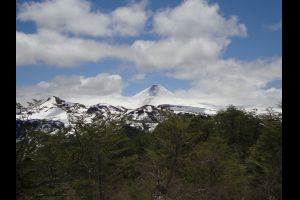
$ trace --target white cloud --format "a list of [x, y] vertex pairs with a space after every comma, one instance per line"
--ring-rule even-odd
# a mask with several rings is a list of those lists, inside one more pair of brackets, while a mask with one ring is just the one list
[[221, 105], [237, 104], [244, 105], [275, 106], [281, 99], [282, 91], [281, 89], [271, 88], [267, 90], [263, 89], [269, 82], [276, 80], [281, 79], [282, 75], [282, 57], [263, 60], [259, 59], [251, 62], [243, 62], [232, 59], [224, 60], [219, 60], [214, 62], [206, 63], [206, 65], [200, 66], [198, 65], [190, 66], [190, 70], [182, 70], [176, 72], [175, 77], [180, 79], [191, 80], [193, 86], [187, 91], [179, 91], [179, 94], [183, 96], [188, 96], [192, 99], [198, 99], [199, 102], [208, 102]]
[[90, 77], [78, 76], [55, 76], [52, 80], [39, 82], [38, 84], [23, 86], [17, 86], [16, 91], [17, 97], [17, 101], [24, 103], [33, 99], [31, 98], [39, 99], [43, 99], [47, 98], [51, 96], [57, 96], [64, 99], [69, 100], [78, 100], [83, 99], [88, 100], [92, 100], [93, 103], [99, 103], [103, 97], [111, 96], [112, 95], [116, 96], [120, 96], [122, 91], [123, 85], [122, 77], [118, 75], [102, 73], [95, 76]]
[[164, 36], [181, 37], [187, 38], [196, 37], [202, 37], [209, 38], [214, 37], [215, 40], [219, 37], [223, 38], [230, 36], [247, 36], [246, 28], [244, 24], [239, 24], [237, 16], [231, 16], [228, 20], [223, 17], [219, 12], [219, 6], [216, 4], [209, 4], [204, 0], [189, 0], [181, 2], [183, 3], [173, 9], [166, 9], [159, 12], [155, 14], [154, 19], [154, 30], [159, 34]]
[[[191, 81], [192, 86], [189, 90], [177, 91], [175, 96], [177, 103], [186, 104], [192, 104], [207, 103], [222, 106], [231, 104], [249, 106], [274, 106], [281, 101], [282, 90], [274, 88], [264, 89], [267, 83], [281, 78], [282, 62], [282, 58], [274, 58], [265, 60], [256, 60], [252, 62], [243, 62], [232, 59], [215, 61], [198, 66], [196, 65], [185, 66], [185, 68], [179, 69], [174, 72], [170, 72], [169, 75], [179, 79], [183, 79]], [[70, 101], [85, 103], [89, 105], [103, 102], [133, 107], [134, 102], [129, 98], [121, 95], [122, 88], [127, 83], [123, 83], [120, 75], [100, 74], [94, 77], [70, 76], [58, 76], [51, 80], [46, 82], [44, 81], [32, 86], [17, 87], [17, 99], [23, 102], [29, 100], [33, 97], [38, 98], [47, 98], [48, 96], [55, 95]], [[131, 82], [145, 79], [145, 73], [138, 73], [132, 77]]]
[[145, 79], [145, 73], [136, 73], [138, 74], [134, 74], [130, 80], [134, 82], [135, 81], [141, 81]]
[[[30, 19], [36, 21], [39, 28], [37, 34], [28, 34], [17, 32], [16, 36], [17, 44], [17, 66], [23, 65], [34, 64], [40, 61], [48, 64], [60, 66], [75, 66], [86, 61], [97, 62], [106, 57], [114, 57], [123, 60], [132, 62], [139, 68], [143, 70], [157, 70], [181, 67], [187, 63], [196, 62], [200, 60], [209, 60], [218, 59], [229, 44], [231, 36], [246, 36], [246, 29], [244, 24], [239, 24], [237, 18], [233, 16], [227, 19], [220, 15], [219, 8], [216, 4], [212, 5], [208, 5], [205, 0], [193, 0], [185, 1], [181, 4], [173, 9], [161, 10], [153, 15], [154, 30], [164, 37], [158, 40], [136, 40], [131, 44], [121, 46], [78, 37], [72, 37], [58, 32], [61, 22], [63, 28], [75, 34], [81, 32], [67, 27], [74, 23], [84, 30], [91, 32], [88, 28], [80, 24], [80, 20], [83, 20], [87, 16], [80, 14], [84, 9], [86, 13], [90, 13], [90, 5], [87, 1], [77, 0], [64, 12], [63, 8], [70, 4], [70, 0], [57, 1], [49, 0], [41, 3], [36, 3], [24, 4], [18, 17], [20, 19]], [[145, 1], [130, 5], [130, 7], [123, 7], [115, 9], [111, 14], [111, 20], [117, 23], [113, 23], [110, 30], [121, 30], [129, 33], [131, 28], [130, 24], [139, 24], [134, 21], [139, 20], [145, 21], [143, 14], [139, 17], [131, 17], [131, 15], [140, 15], [137, 10], [145, 7]], [[69, 22], [70, 15], [74, 18], [73, 14], [78, 17], [79, 21], [72, 18], [71, 22]], [[86, 24], [93, 25], [92, 20], [87, 19]]]
[[185, 63], [198, 62], [198, 60], [210, 60], [218, 58], [221, 51], [222, 47], [218, 45], [215, 41], [199, 38], [187, 40], [169, 38], [158, 41], [147, 41], [139, 40], [135, 41], [131, 47], [134, 52], [135, 57], [131, 58], [138, 68], [145, 70], [161, 70], [182, 67]]
[[114, 56], [117, 56], [121, 58], [127, 54], [127, 50], [123, 46], [111, 45], [102, 42], [98, 42], [94, 40], [75, 37], [70, 37], [48, 29], [40, 29], [37, 33], [31, 34], [27, 34], [20, 32], [16, 32], [16, 65], [18, 66], [34, 64], [41, 62], [51, 65], [55, 65], [61, 67], [75, 67], [83, 62], [97, 62], [102, 60], [102, 59]]
[[172, 9], [169, 8], [159, 11], [153, 15], [154, 32], [161, 36], [162, 38], [156, 41], [136, 40], [132, 45], [132, 49], [135, 50], [137, 55], [134, 61], [138, 67], [145, 69], [161, 69], [180, 68], [188, 64], [197, 63], [202, 60], [206, 61], [219, 59], [222, 55], [223, 52], [230, 43], [230, 37], [237, 36], [245, 37], [247, 34], [246, 26], [238, 22], [238, 18], [235, 16], [231, 16], [228, 20], [219, 13], [219, 6], [216, 4], [209, 4], [204, 0], [188, 0]]
[[104, 12], [100, 10], [92, 10], [92, 6], [90, 2], [85, 0], [47, 0], [40, 2], [33, 2], [25, 3], [20, 6], [19, 12], [17, 18], [23, 21], [33, 21], [37, 24], [38, 28], [44, 28], [67, 33], [71, 33], [76, 35], [99, 36], [114, 36], [118, 35], [123, 36], [134, 36], [138, 34], [142, 31], [147, 18], [145, 9], [146, 1], [143, 1], [139, 3], [134, 3], [130, 5], [118, 8], [111, 12]]
[[282, 29], [282, 21], [281, 19], [278, 23], [270, 25], [268, 27], [267, 26], [268, 30], [273, 31], [281, 31]]

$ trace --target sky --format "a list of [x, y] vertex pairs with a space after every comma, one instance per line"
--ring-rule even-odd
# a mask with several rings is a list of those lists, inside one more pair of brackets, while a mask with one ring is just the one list
[[36, 1], [16, 0], [16, 93], [17, 101], [23, 103], [34, 98], [39, 99], [55, 95], [67, 100], [71, 99], [80, 102], [93, 99], [97, 102], [105, 97], [117, 98], [128, 97], [154, 84], [162, 85], [179, 97], [184, 97], [190, 101], [203, 102], [217, 105], [270, 106], [275, 106], [281, 101], [282, 91], [281, 81], [282, 77], [282, 3], [278, 0], [255, 0], [251, 1], [231, 0], [135, 0], [46, 0]]

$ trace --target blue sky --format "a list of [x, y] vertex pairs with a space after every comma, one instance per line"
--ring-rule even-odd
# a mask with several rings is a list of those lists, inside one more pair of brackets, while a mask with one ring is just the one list
[[[194, 98], [202, 98], [213, 99], [223, 98], [233, 102], [242, 103], [247, 99], [245, 94], [233, 99], [235, 85], [226, 77], [233, 76], [229, 72], [233, 70], [241, 84], [245, 83], [244, 88], [249, 88], [249, 95], [260, 97], [256, 99], [254, 98], [246, 104], [275, 104], [269, 100], [275, 97], [278, 102], [281, 96], [281, 60], [282, 50], [281, 11], [282, 3], [278, 0], [251, 1], [229, 0], [190, 0], [185, 2], [178, 0], [126, 1], [116, 0], [112, 1], [102, 0], [93, 1], [79, 0], [67, 0], [61, 5], [54, 0], [29, 2], [33, 1], [17, 0], [17, 17], [16, 21], [17, 43], [17, 66], [16, 70], [17, 90], [17, 98], [23, 98], [25, 87], [27, 92], [32, 89], [37, 94], [41, 94], [36, 85], [41, 82], [52, 82], [57, 75], [72, 76], [94, 77], [98, 74], [117, 75], [122, 78], [121, 89], [112, 89], [112, 93], [118, 93], [125, 96], [132, 95], [153, 84], [161, 84], [173, 92], [200, 93], [206, 93]], [[109, 55], [100, 55], [106, 48], [94, 47], [101, 52], [91, 59], [88, 54], [82, 60], [71, 57], [67, 58], [49, 51], [45, 52], [40, 51], [36, 46], [47, 48], [52, 42], [45, 44], [43, 39], [50, 34], [54, 33], [64, 41], [73, 45], [72, 39], [77, 39], [89, 43], [90, 41], [111, 47]], [[97, 32], [89, 34], [84, 30], [85, 22], [92, 19], [100, 19], [99, 12], [112, 17], [116, 16], [116, 20], [112, 21], [110, 25], [103, 28], [95, 22], [95, 27], [100, 27]], [[151, 42], [157, 43], [157, 48], [140, 55], [138, 51], [136, 56], [127, 55], [136, 41], [142, 41], [142, 45], [147, 45]], [[190, 46], [182, 47], [187, 50], [180, 54], [174, 53], [174, 59], [164, 42], [179, 48], [183, 38]], [[83, 26], [74, 28], [70, 19], [76, 19], [71, 15], [77, 11], [81, 14], [82, 18], [86, 17], [87, 21], [82, 20]], [[113, 12], [122, 7], [128, 9], [128, 21], [123, 21]], [[194, 24], [200, 28], [190, 27], [191, 30], [173, 29], [170, 25], [181, 27], [185, 27], [184, 22]], [[74, 10], [59, 11], [59, 9], [50, 12], [51, 8], [67, 6], [71, 2]], [[209, 94], [213, 88], [218, 91], [220, 87], [224, 87], [224, 93], [214, 94]], [[189, 11], [187, 2], [194, 3], [196, 8]], [[129, 27], [128, 32], [113, 26]], [[229, 20], [232, 16], [236, 16], [238, 20], [233, 22]], [[203, 46], [198, 46], [192, 41], [200, 41]], [[166, 61], [156, 62], [156, 60], [163, 59], [171, 55]], [[59, 60], [63, 59], [68, 63], [60, 65]], [[162, 49], [162, 59], [156, 51]], [[216, 4], [220, 7], [216, 12], [213, 8]], [[57, 44], [55, 48], [69, 48]], [[204, 83], [213, 85], [213, 87], [204, 87]], [[268, 73], [269, 70], [270, 74], [262, 77], [261, 73]], [[271, 94], [265, 100], [261, 96]], [[236, 93], [240, 92], [240, 88], [236, 88]], [[89, 10], [83, 7], [88, 4]], [[209, 49], [202, 47], [207, 44]], [[138, 57], [144, 56], [143, 61]], [[194, 11], [195, 15], [188, 15]], [[207, 12], [207, 16], [200, 14]], [[253, 74], [251, 78], [246, 74]], [[181, 14], [184, 20], [179, 19]], [[208, 73], [211, 77], [204, 76]], [[139, 20], [144, 16], [145, 20]], [[125, 53], [119, 53], [123, 49]], [[180, 60], [172, 62], [168, 60]], [[200, 61], [197, 65], [197, 57]], [[208, 30], [203, 33], [202, 29]]]

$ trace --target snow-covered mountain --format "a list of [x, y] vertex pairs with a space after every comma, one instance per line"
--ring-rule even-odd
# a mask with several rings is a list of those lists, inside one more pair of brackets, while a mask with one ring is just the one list
[[207, 106], [197, 107], [182, 105], [176, 105], [165, 103], [168, 102], [172, 102], [172, 98], [174, 98], [174, 94], [162, 86], [154, 85], [133, 96], [132, 100], [136, 105], [134, 109], [130, 109], [119, 105], [113, 105], [106, 103], [100, 103], [95, 105], [89, 106], [77, 103], [68, 102], [57, 97], [53, 96], [32, 106], [26, 111], [17, 112], [16, 117], [18, 121], [26, 121], [47, 120], [47, 124], [58, 121], [63, 123], [66, 126], [72, 125], [73, 122], [80, 118], [86, 122], [90, 123], [96, 120], [105, 120], [106, 122], [113, 121], [122, 121], [129, 125], [143, 130], [150, 131], [154, 130], [158, 123], [166, 119], [166, 113], [169, 112], [177, 114], [182, 113], [186, 113], [196, 115], [208, 115], [215, 114], [216, 110]]
[[68, 123], [69, 119], [67, 118], [69, 117], [68, 113], [71, 113], [76, 116], [76, 115], [81, 114], [87, 111], [87, 108], [82, 104], [66, 102], [66, 101], [59, 98], [60, 97], [53, 96], [51, 97], [50, 97], [46, 100], [32, 107], [27, 111], [23, 111], [22, 113], [18, 113], [16, 118], [22, 120], [27, 119], [44, 119], [56, 121], [60, 121], [64, 123]]
[[49, 133], [55, 133], [59, 130], [65, 127], [65, 125], [64, 123], [60, 121], [40, 119], [36, 119], [24, 120], [16, 119], [16, 137], [17, 139], [21, 139], [24, 135], [28, 127], [30, 127], [31, 130], [39, 131], [43, 131]]
[[174, 98], [174, 94], [162, 86], [158, 85], [152, 85], [152, 86], [140, 92], [133, 96], [133, 100], [134, 98], [136, 102], [137, 100], [137, 105], [141, 106], [146, 105], [157, 105], [161, 104], [167, 100], [173, 99]]

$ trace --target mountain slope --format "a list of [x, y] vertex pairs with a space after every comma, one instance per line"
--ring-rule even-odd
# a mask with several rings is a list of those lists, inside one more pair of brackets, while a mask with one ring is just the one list
[[87, 110], [85, 106], [81, 104], [67, 102], [55, 96], [52, 96], [47, 99], [39, 104], [32, 106], [28, 109], [27, 113], [26, 111], [21, 113], [22, 114], [17, 115], [17, 119], [23, 119], [24, 117], [28, 119], [40, 119], [57, 120], [67, 124], [68, 121], [68, 113], [71, 113], [75, 115], [77, 114], [81, 114]]
[[157, 105], [161, 104], [167, 100], [174, 98], [174, 94], [168, 90], [164, 87], [159, 85], [151, 85], [153, 86], [149, 87], [133, 96], [133, 99], [138, 102], [136, 103], [140, 106], [147, 105]]
[[186, 113], [196, 115], [208, 115], [215, 114], [216, 110], [207, 106], [201, 107], [197, 107], [181, 105], [163, 104], [165, 102], [170, 102], [174, 98], [174, 94], [162, 86], [158, 85], [154, 85], [140, 92], [132, 97], [132, 101], [136, 103], [136, 108], [132, 109], [117, 105], [111, 105], [106, 103], [102, 103], [90, 106], [89, 107], [82, 104], [76, 103], [68, 102], [57, 97], [53, 96], [44, 101], [36, 103], [26, 110], [16, 114], [16, 118], [23, 121], [34, 120], [40, 120], [57, 121], [61, 122], [66, 126], [72, 125], [79, 119], [83, 120], [87, 123], [91, 123], [97, 120], [102, 120], [106, 122], [122, 122], [142, 130], [149, 131], [153, 131], [157, 124], [161, 122], [167, 118], [166, 112], [170, 112], [175, 114]]

